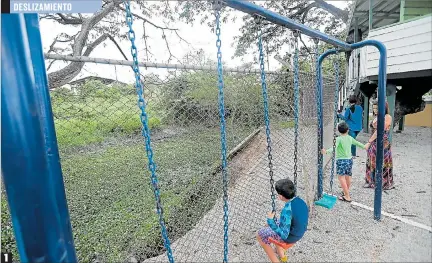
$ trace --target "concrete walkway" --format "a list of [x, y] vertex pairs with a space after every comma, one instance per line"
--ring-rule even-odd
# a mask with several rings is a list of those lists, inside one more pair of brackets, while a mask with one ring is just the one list
[[[331, 211], [318, 206], [313, 209], [308, 231], [303, 239], [289, 251], [290, 262], [432, 262], [432, 232], [384, 216], [380, 222], [374, 221], [372, 212], [357, 206], [339, 201]], [[383, 193], [383, 210], [425, 225], [431, 227], [431, 181], [432, 159], [431, 128], [407, 128], [403, 134], [394, 134], [393, 153], [396, 188]], [[266, 213], [269, 209], [268, 176], [265, 172], [267, 161], [265, 155], [260, 155], [261, 160], [237, 180], [230, 190], [230, 223], [229, 227], [230, 237], [229, 262], [269, 262], [264, 253], [255, 240], [255, 232], [265, 224]], [[194, 229], [173, 244], [175, 262], [221, 262], [223, 258], [223, 231], [221, 202], [218, 201], [214, 208], [198, 223]], [[364, 180], [366, 153], [359, 149], [360, 157], [355, 160], [353, 177], [352, 198], [356, 202], [373, 207], [374, 190], [362, 188]], [[275, 154], [276, 168], [291, 156]], [[285, 149], [275, 149], [275, 152], [288, 153], [293, 150], [289, 143], [279, 145]], [[166, 255], [149, 260], [149, 262], [167, 262]], [[358, 141], [367, 142], [368, 134], [359, 134]], [[329, 182], [327, 177], [324, 189], [327, 189]], [[276, 179], [284, 175], [276, 173]], [[335, 190], [340, 191], [336, 182]]]
[[[332, 210], [316, 207], [311, 221], [310, 230], [301, 242], [292, 249], [290, 261], [326, 262], [432, 262], [432, 236], [430, 232], [384, 216], [381, 222], [374, 221], [372, 212], [344, 202], [338, 202]], [[431, 207], [432, 157], [431, 128], [408, 128], [401, 134], [394, 134], [393, 145], [393, 152], [395, 189], [383, 193], [382, 210], [431, 227]], [[373, 207], [374, 189], [363, 189], [364, 179], [366, 154], [364, 150], [359, 150], [360, 157], [355, 160], [353, 178], [352, 197], [353, 201]], [[367, 142], [369, 134], [359, 134], [358, 141]]]

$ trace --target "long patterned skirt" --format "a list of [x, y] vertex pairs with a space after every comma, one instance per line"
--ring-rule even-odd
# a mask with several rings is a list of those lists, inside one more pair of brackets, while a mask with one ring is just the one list
[[[393, 177], [393, 166], [391, 149], [391, 145], [388, 139], [388, 132], [384, 132], [384, 158], [383, 163], [382, 182], [384, 190], [392, 189], [394, 184]], [[375, 139], [371, 144], [367, 152], [366, 173], [365, 179], [366, 183], [369, 187], [374, 188], [375, 184], [376, 164], [377, 141]]]

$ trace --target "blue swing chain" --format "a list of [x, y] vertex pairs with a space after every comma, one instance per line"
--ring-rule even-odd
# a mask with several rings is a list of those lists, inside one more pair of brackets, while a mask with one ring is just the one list
[[323, 157], [321, 153], [322, 145], [322, 122], [321, 101], [321, 80], [320, 69], [318, 64], [319, 50], [319, 40], [314, 38], [315, 48], [315, 52], [316, 74], [316, 89], [317, 111], [317, 117], [318, 121], [317, 130], [317, 151], [318, 155], [317, 157], [318, 163], [317, 161], [318, 175], [318, 194], [317, 199], [320, 199], [322, 197], [323, 187], [322, 177], [323, 171]]
[[298, 31], [294, 31], [293, 34], [295, 39], [294, 68], [294, 116], [295, 120], [294, 139], [294, 184], [297, 189], [297, 174], [298, 166], [297, 168], [298, 162], [298, 151], [299, 131], [298, 133], [299, 125], [299, 95], [299, 68], [298, 39], [300, 32]]
[[[266, 78], [265, 69], [265, 65], [263, 48], [262, 43], [262, 34], [260, 30], [258, 37], [259, 59], [260, 60], [261, 82], [263, 99], [264, 109], [264, 114], [266, 134], [267, 145], [268, 155], [268, 163], [270, 180], [271, 198], [272, 212], [276, 212], [275, 201], [275, 195], [274, 180], [273, 175], [274, 177], [272, 158], [271, 136], [270, 135], [270, 124], [269, 113], [268, 98]], [[258, 22], [260, 22], [260, 18], [256, 18]]]
[[216, 0], [215, 3], [216, 28], [215, 32], [217, 37], [216, 43], [217, 51], [217, 58], [218, 66], [217, 64], [218, 76], [218, 84], [219, 92], [218, 96], [219, 106], [220, 124], [221, 142], [222, 164], [223, 190], [223, 197], [224, 205], [223, 203], [224, 215], [224, 256], [223, 261], [224, 263], [228, 262], [228, 192], [228, 182], [227, 159], [227, 153], [225, 125], [225, 118], [224, 95], [223, 66], [222, 64], [221, 41], [220, 36], [221, 32], [220, 27], [220, 13], [222, 5], [220, 1]]
[[[332, 195], [333, 193], [333, 182], [334, 178], [335, 160], [336, 141], [337, 133], [336, 135], [337, 123], [338, 118], [337, 115], [338, 106], [339, 94], [339, 61], [337, 55], [334, 61], [335, 79], [334, 104], [334, 111], [333, 132], [333, 142], [332, 163], [331, 169], [330, 184], [330, 189]], [[337, 52], [336, 55], [338, 54]]]
[[148, 117], [146, 111], [146, 105], [143, 94], [144, 89], [141, 78], [138, 62], [138, 54], [135, 42], [135, 33], [132, 26], [133, 22], [133, 19], [130, 8], [130, 1], [125, 1], [126, 13], [126, 21], [129, 28], [128, 34], [131, 44], [131, 52], [133, 59], [133, 69], [135, 76], [136, 83], [135, 83], [138, 99], [137, 104], [141, 111], [140, 118], [142, 125], [142, 134], [145, 139], [145, 144], [148, 161], [148, 168], [151, 173], [151, 181], [156, 202], [156, 210], [159, 217], [159, 223], [161, 227], [161, 233], [163, 238], [164, 246], [167, 252], [167, 256], [170, 263], [174, 263], [172, 252], [163, 214], [163, 208], [161, 203], [160, 192], [156, 170], [156, 165], [153, 159], [153, 151], [151, 145], [150, 133], [148, 125]]

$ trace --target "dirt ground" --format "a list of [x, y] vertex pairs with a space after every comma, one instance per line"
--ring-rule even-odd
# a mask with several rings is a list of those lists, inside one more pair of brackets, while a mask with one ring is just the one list
[[[383, 216], [381, 221], [375, 221], [371, 211], [343, 202], [338, 202], [332, 210], [314, 206], [307, 234], [289, 252], [289, 262], [432, 262], [432, 232]], [[404, 132], [393, 136], [393, 152], [395, 188], [383, 193], [382, 210], [431, 227], [432, 175], [432, 136], [430, 128], [407, 128]], [[269, 262], [264, 253], [255, 240], [255, 232], [265, 224], [265, 216], [269, 208], [268, 174], [261, 172], [266, 169], [267, 159], [262, 147], [257, 145], [254, 156], [261, 156], [259, 161], [247, 171], [242, 171], [242, 175], [230, 190], [229, 262]], [[221, 262], [223, 255], [223, 236], [222, 203], [219, 199], [214, 208], [185, 236], [173, 243], [174, 259], [178, 262]], [[359, 149], [359, 156], [354, 163], [352, 197], [356, 202], [373, 207], [374, 190], [363, 189], [366, 153]], [[279, 144], [279, 152], [292, 152], [291, 143]], [[274, 157], [276, 167], [289, 157], [282, 154]], [[147, 261], [150, 262], [167, 262], [166, 254]], [[366, 142], [369, 135], [360, 133], [358, 141]], [[283, 174], [276, 174], [275, 179], [282, 178]], [[328, 185], [328, 180], [326, 180], [324, 190]], [[337, 183], [335, 189], [339, 190]], [[262, 151], [262, 155], [256, 154]]]

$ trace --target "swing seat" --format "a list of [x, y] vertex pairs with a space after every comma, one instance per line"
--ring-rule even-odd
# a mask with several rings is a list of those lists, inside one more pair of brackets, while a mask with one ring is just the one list
[[325, 192], [320, 200], [315, 201], [315, 205], [321, 206], [330, 209], [332, 209], [336, 203], [337, 199], [337, 197], [332, 195], [330, 195], [326, 193]]
[[274, 243], [273, 244], [282, 248], [285, 250], [286, 250], [292, 247], [296, 243], [288, 243], [282, 242], [270, 237], [269, 239], [268, 239], [270, 243]]

